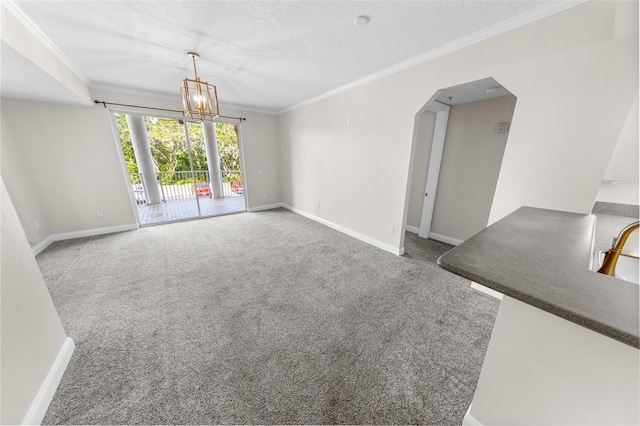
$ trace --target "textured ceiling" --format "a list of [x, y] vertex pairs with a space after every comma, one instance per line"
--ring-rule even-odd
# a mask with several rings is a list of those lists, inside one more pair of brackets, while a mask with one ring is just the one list
[[439, 102], [451, 106], [491, 99], [513, 94], [493, 78], [486, 78], [480, 80], [464, 83], [459, 85], [441, 89], [439, 95], [434, 99]]
[[[493, 1], [453, 0], [447, 1], [17, 1], [13, 2], [33, 24], [54, 44], [92, 88], [178, 97], [180, 79], [192, 75], [192, 65], [186, 52], [191, 50], [199, 52], [198, 70], [202, 79], [217, 85], [221, 104], [277, 112], [486, 29], [550, 7], [553, 1]], [[354, 17], [365, 14], [371, 20], [367, 26], [354, 26]]]

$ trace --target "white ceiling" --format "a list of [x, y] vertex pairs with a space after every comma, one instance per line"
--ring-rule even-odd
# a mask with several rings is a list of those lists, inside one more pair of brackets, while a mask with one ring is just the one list
[[459, 85], [441, 89], [435, 100], [441, 103], [451, 106], [491, 99], [513, 94], [493, 78], [487, 78]]
[[[193, 73], [187, 50], [199, 52], [198, 70], [201, 78], [217, 86], [221, 104], [271, 112], [278, 112], [404, 62], [418, 59], [436, 50], [482, 34], [495, 33], [549, 14], [548, 10], [558, 9], [558, 3], [551, 0], [488, 1], [474, 0], [418, 1], [158, 1], [17, 1], [13, 2], [26, 17], [61, 53], [90, 88], [147, 94], [164, 97], [178, 97], [180, 81]], [[14, 72], [6, 75], [5, 54], [3, 49], [3, 96]], [[354, 19], [359, 15], [368, 15], [371, 21], [365, 26], [355, 26]]]

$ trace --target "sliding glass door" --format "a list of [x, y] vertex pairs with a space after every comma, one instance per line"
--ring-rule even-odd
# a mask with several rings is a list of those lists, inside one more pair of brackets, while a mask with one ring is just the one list
[[[138, 213], [139, 222], [142, 226], [245, 211], [244, 184], [240, 167], [237, 128], [227, 124], [209, 124], [210, 130], [206, 136], [201, 123], [187, 122], [179, 119], [121, 114], [115, 113], [115, 118], [132, 190], [132, 198]], [[211, 165], [207, 155], [211, 156]], [[229, 170], [233, 166], [238, 170]]]

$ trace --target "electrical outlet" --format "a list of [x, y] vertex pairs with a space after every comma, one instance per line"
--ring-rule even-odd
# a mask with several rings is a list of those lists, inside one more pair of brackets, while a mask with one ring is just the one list
[[36, 221], [34, 223], [36, 229], [39, 229], [40, 227], [39, 223]]
[[96, 211], [96, 216], [97, 218], [101, 218], [105, 216], [104, 215], [102, 211], [101, 210], [97, 210], [99, 211]]
[[320, 208], [320, 202], [317, 202], [317, 208]]
[[394, 232], [394, 226], [392, 225], [390, 226], [389, 227], [389, 232], [392, 233]]
[[261, 175], [263, 174], [263, 170], [262, 169], [258, 169], [256, 173], [258, 174], [256, 175]]

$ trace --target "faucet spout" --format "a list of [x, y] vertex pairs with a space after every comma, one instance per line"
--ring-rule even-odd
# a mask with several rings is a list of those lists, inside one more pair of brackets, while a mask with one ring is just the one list
[[628, 238], [631, 233], [639, 229], [640, 225], [640, 221], [637, 221], [623, 228], [618, 236], [614, 241], [613, 247], [606, 252], [602, 265], [598, 272], [604, 274], [615, 276], [615, 270], [618, 259]]

